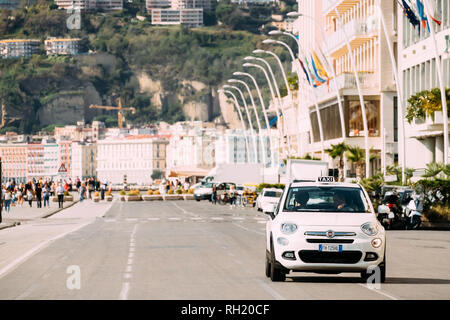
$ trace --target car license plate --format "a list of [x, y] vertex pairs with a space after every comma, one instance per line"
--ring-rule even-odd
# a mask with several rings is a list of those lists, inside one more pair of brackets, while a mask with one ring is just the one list
[[319, 244], [319, 251], [322, 252], [342, 252], [342, 245], [324, 244]]

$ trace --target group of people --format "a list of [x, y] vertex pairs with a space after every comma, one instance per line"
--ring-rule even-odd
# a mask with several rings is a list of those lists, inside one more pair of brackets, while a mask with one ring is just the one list
[[58, 198], [58, 207], [63, 209], [64, 196], [75, 190], [79, 192], [80, 198], [80, 202], [87, 198], [92, 199], [92, 193], [97, 191], [101, 193], [102, 200], [104, 199], [106, 191], [110, 189], [107, 182], [103, 183], [96, 179], [92, 178], [82, 180], [78, 178], [74, 182], [70, 179], [62, 181], [62, 180], [56, 182], [51, 180], [39, 178], [39, 179], [34, 178], [26, 183], [18, 183], [14, 180], [10, 180], [6, 184], [2, 185], [2, 199], [5, 212], [10, 212], [12, 206], [23, 207], [24, 202], [28, 202], [29, 206], [33, 208], [33, 201], [35, 201], [38, 208], [50, 207], [50, 197], [55, 196]]
[[6, 212], [10, 211], [11, 206], [22, 207], [24, 202], [27, 202], [31, 208], [34, 200], [35, 200], [38, 208], [46, 207], [50, 207], [50, 197], [54, 195], [58, 195], [59, 206], [62, 207], [64, 192], [68, 190], [68, 186], [66, 182], [66, 187], [63, 186], [62, 182], [56, 183], [53, 181], [34, 178], [26, 183], [17, 183], [13, 180], [8, 182], [6, 185], [2, 185], [2, 196], [4, 207]]

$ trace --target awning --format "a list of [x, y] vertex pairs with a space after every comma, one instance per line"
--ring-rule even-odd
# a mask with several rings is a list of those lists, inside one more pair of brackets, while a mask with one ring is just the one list
[[173, 168], [170, 172], [168, 176], [169, 177], [193, 177], [191, 176], [202, 177], [207, 176], [209, 170], [207, 169], [198, 168], [194, 167], [190, 167], [192, 168]]

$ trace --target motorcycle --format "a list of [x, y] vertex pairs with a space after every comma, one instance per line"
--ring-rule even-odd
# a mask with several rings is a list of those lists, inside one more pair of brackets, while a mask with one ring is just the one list
[[398, 225], [403, 226], [402, 211], [398, 195], [393, 192], [387, 192], [382, 200], [382, 203], [378, 207], [377, 211], [378, 213], [377, 217], [380, 222], [386, 230], [388, 230]]
[[410, 230], [414, 230], [419, 228], [422, 221], [421, 220], [423, 210], [423, 206], [422, 201], [421, 201], [419, 196], [416, 195], [415, 194], [409, 202], [405, 209], [406, 228]]

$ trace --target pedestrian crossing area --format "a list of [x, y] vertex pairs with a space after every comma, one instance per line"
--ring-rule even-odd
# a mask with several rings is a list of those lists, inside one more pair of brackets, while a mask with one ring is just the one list
[[189, 216], [185, 217], [169, 216], [160, 216], [158, 217], [152, 217], [126, 218], [122, 217], [116, 218], [112, 218], [104, 217], [103, 221], [107, 223], [122, 222], [138, 223], [141, 222], [245, 222], [251, 222], [259, 224], [265, 224], [269, 220], [265, 217], [257, 216], [218, 216]]

